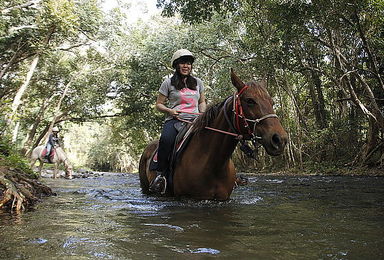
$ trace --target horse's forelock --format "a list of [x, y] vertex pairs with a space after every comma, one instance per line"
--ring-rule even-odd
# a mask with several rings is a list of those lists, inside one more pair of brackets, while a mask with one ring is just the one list
[[256, 89], [263, 92], [268, 93], [265, 85], [262, 81], [251, 81], [247, 83], [247, 85]]
[[251, 89], [255, 90], [257, 95], [256, 98], [260, 98], [270, 100], [271, 98], [271, 97], [266, 87], [264, 82], [260, 81], [256, 82], [255, 81], [252, 81], [247, 83], [247, 85], [251, 87]]

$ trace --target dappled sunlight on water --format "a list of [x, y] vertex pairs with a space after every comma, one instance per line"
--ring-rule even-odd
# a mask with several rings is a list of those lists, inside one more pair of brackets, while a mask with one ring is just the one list
[[384, 213], [383, 208], [384, 178], [368, 177], [326, 177], [314, 176], [304, 177], [250, 176], [248, 185], [239, 187], [235, 190], [230, 201], [221, 202], [153, 197], [141, 194], [138, 176], [134, 174], [106, 174], [97, 178], [67, 180], [42, 179], [59, 195], [45, 199], [32, 210], [25, 213], [21, 216], [11, 216], [7, 214], [0, 214], [0, 259], [22, 259], [33, 256], [37, 259], [84, 259], [113, 259], [182, 258], [200, 259], [204, 257], [270, 259], [378, 259], [383, 258], [384, 239], [383, 235]]

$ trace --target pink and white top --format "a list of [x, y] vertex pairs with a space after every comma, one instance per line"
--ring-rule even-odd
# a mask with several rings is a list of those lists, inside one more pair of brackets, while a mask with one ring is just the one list
[[[179, 111], [183, 111], [191, 113], [199, 113], [198, 106], [198, 102], [200, 98], [200, 93], [204, 92], [204, 87], [202, 81], [198, 78], [196, 78], [197, 84], [196, 90], [192, 90], [188, 88], [184, 88], [178, 91], [171, 83], [171, 78], [167, 78], [162, 84], [159, 90], [159, 92], [168, 98], [169, 102], [169, 107]], [[185, 113], [180, 113], [179, 117], [182, 119], [193, 119], [198, 115], [194, 115]], [[169, 115], [165, 120], [173, 119]]]

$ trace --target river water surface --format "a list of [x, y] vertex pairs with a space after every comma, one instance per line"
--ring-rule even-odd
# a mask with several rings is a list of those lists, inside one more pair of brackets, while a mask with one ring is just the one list
[[0, 214], [0, 259], [208, 259], [212, 258], [227, 259], [384, 259], [384, 177], [325, 177], [319, 176], [297, 177], [267, 176], [249, 176], [249, 184], [235, 189], [229, 202], [219, 202], [180, 200], [151, 197], [141, 194], [137, 174], [105, 174], [101, 177], [66, 180], [41, 179], [56, 192], [57, 196], [46, 198], [33, 209], [19, 216]]

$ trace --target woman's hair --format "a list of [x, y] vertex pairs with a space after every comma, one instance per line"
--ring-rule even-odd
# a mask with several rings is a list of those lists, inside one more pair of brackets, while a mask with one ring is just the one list
[[[178, 90], [180, 90], [186, 87], [192, 90], [196, 90], [197, 86], [197, 82], [196, 78], [190, 75], [186, 76], [181, 75], [177, 68], [176, 70], [172, 77], [171, 78], [171, 84]], [[187, 78], [186, 79], [184, 84], [183, 78]]]

